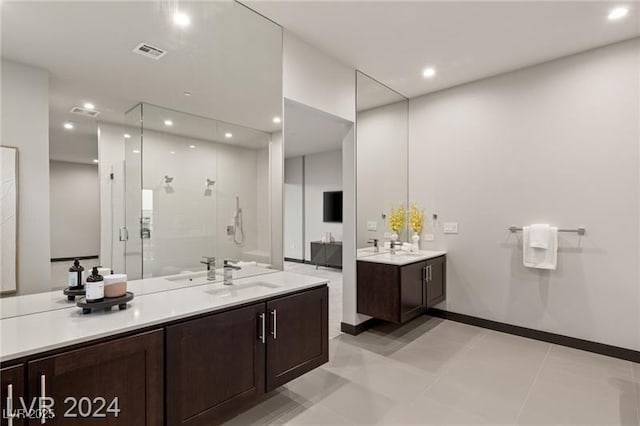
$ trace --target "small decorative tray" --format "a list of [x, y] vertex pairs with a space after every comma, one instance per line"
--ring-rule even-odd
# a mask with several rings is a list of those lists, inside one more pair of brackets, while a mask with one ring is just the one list
[[133, 299], [135, 295], [131, 292], [127, 292], [124, 296], [111, 298], [106, 298], [99, 302], [87, 302], [85, 297], [81, 297], [76, 303], [78, 307], [82, 308], [82, 313], [85, 314], [91, 313], [94, 310], [105, 309], [103, 310], [110, 311], [113, 306], [118, 306], [121, 311], [127, 308], [127, 303]]
[[86, 292], [85, 288], [79, 289], [74, 289], [70, 287], [67, 287], [67, 288], [63, 290], [64, 295], [66, 295], [68, 300], [69, 301], [73, 301], [75, 300], [76, 296], [84, 296]]

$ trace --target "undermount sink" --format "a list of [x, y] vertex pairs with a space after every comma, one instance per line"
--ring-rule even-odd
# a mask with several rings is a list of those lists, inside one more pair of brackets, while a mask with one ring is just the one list
[[223, 285], [214, 289], [207, 290], [204, 292], [220, 297], [245, 297], [256, 295], [261, 295], [267, 293], [271, 290], [280, 286], [262, 281], [258, 281], [256, 282], [243, 283], [239, 284]]
[[[213, 282], [214, 281], [207, 278], [207, 271], [200, 271], [202, 272], [187, 273], [165, 278], [169, 281], [179, 283], [192, 284], [198, 284], [202, 283]], [[216, 273], [216, 281], [222, 279], [222, 275]]]

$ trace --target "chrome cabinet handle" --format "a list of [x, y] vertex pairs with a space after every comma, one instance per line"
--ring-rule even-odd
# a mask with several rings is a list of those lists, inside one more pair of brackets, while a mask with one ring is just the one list
[[13, 409], [12, 405], [13, 393], [13, 389], [12, 384], [8, 384], [7, 389], [7, 397], [6, 404], [7, 416], [6, 414], [7, 421], [7, 425], [9, 426], [13, 426]]
[[271, 313], [271, 314], [273, 318], [273, 329], [271, 332], [272, 335], [274, 340], [277, 339], [277, 311], [275, 308]]
[[261, 321], [261, 330], [260, 341], [264, 344], [266, 341], [266, 326], [265, 313], [261, 313], [259, 316]]
[[429, 265], [429, 281], [432, 281], [433, 276], [432, 275], [432, 265]]
[[425, 266], [423, 269], [423, 281], [426, 283], [428, 283], [428, 266]]
[[[40, 403], [42, 409], [42, 405], [45, 400], [46, 396], [46, 376], [45, 374], [41, 374], [40, 379], [40, 384], [41, 398]], [[46, 414], [44, 410], [42, 410], [41, 424], [45, 424], [46, 422]]]

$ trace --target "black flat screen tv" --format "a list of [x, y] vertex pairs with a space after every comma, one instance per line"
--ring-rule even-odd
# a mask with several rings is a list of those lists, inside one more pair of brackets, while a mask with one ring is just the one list
[[323, 192], [323, 222], [328, 223], [342, 223], [343, 217], [343, 191], [332, 191], [330, 192]]

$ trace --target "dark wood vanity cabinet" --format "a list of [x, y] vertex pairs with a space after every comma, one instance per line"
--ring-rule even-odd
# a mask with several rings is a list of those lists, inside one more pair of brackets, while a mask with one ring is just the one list
[[328, 361], [328, 287], [322, 287], [219, 313], [167, 327], [166, 360], [167, 389], [166, 394], [167, 425], [209, 425], [216, 424], [261, 395], [274, 389]]
[[446, 299], [446, 256], [441, 256], [436, 258], [400, 266], [382, 263], [363, 261], [357, 261], [357, 312], [363, 314], [398, 324], [406, 322], [424, 313], [426, 309]]
[[[29, 362], [27, 365], [29, 400], [43, 396], [53, 398], [55, 417], [46, 419], [45, 425], [84, 425], [89, 424], [112, 425], [141, 425], [154, 426], [163, 424], [163, 396], [164, 388], [163, 359], [164, 347], [163, 330], [158, 330], [93, 345]], [[29, 424], [36, 423], [30, 419]]]
[[166, 395], [167, 425], [206, 425], [254, 399], [265, 392], [265, 347], [267, 331], [264, 302], [250, 306], [212, 315], [173, 326], [167, 327], [167, 390]]
[[[17, 366], [4, 368], [0, 370], [0, 380], [1, 384], [0, 391], [1, 407], [2, 419], [0, 423], [3, 426], [9, 425], [8, 416], [21, 406], [21, 401], [26, 401], [25, 384], [25, 372], [22, 364]], [[26, 424], [25, 419], [13, 418], [12, 426], [22, 426]]]
[[328, 361], [328, 287], [313, 290], [280, 298], [267, 302], [267, 311], [269, 318], [269, 332], [267, 340], [266, 375], [266, 388], [268, 392], [321, 365]]

